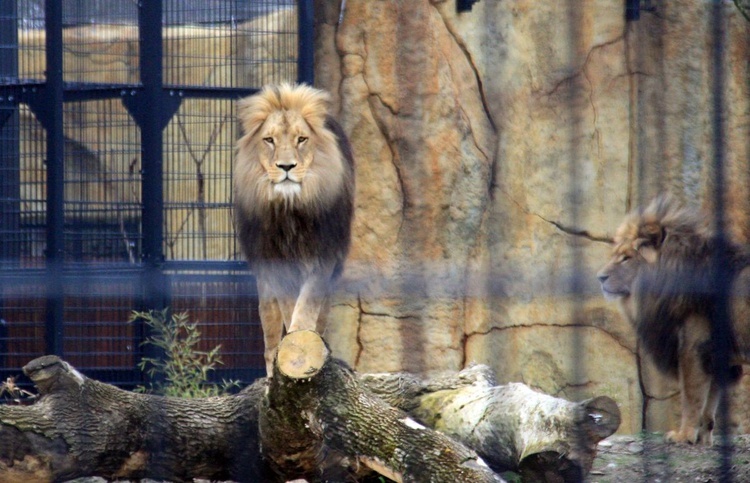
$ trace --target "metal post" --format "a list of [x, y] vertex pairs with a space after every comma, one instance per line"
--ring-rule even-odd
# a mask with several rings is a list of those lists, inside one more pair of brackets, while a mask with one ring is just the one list
[[[13, 95], [13, 89], [3, 89], [0, 93], [0, 150], [0, 267], [18, 260], [20, 253], [20, 244], [18, 239], [20, 224], [20, 161], [19, 138], [19, 121], [17, 100], [10, 99]], [[18, 73], [17, 7], [15, 1], [1, 1], [0, 9], [0, 79], [8, 79], [12, 82], [17, 81]]]
[[63, 48], [62, 25], [62, 3], [58, 0], [45, 0], [46, 60], [46, 85], [44, 89], [45, 113], [42, 123], [46, 131], [47, 152], [46, 165], [47, 178], [46, 223], [47, 300], [46, 309], [46, 350], [48, 354], [63, 356], [64, 316], [63, 270], [64, 254], [64, 145], [63, 122]]
[[298, 63], [297, 82], [313, 85], [314, 81], [314, 9], [312, 0], [298, 0]]
[[[123, 102], [141, 130], [142, 197], [143, 273], [143, 308], [158, 311], [167, 307], [169, 298], [169, 282], [164, 274], [163, 229], [164, 219], [163, 208], [163, 130], [179, 106], [179, 98], [166, 99], [163, 90], [162, 0], [150, 0], [139, 3], [139, 44], [141, 88], [125, 95]], [[149, 344], [145, 349], [145, 355], [150, 358], [163, 358], [165, 354]], [[143, 323], [141, 333], [144, 338], [149, 335], [147, 327]]]
[[724, 173], [725, 156], [724, 101], [724, 54], [725, 34], [724, 1], [713, 0], [710, 19], [713, 39], [711, 57], [712, 85], [713, 169], [714, 174], [713, 199], [715, 210], [715, 228], [717, 235], [717, 249], [712, 260], [713, 276], [713, 317], [715, 322], [710, 329], [715, 358], [716, 381], [721, 389], [717, 414], [719, 435], [719, 443], [721, 452], [719, 482], [732, 482], [732, 450], [729, 424], [730, 408], [727, 390], [729, 386], [730, 376], [731, 326], [729, 309], [732, 272], [728, 251], [728, 240], [726, 235], [724, 193], [726, 192]]
[[162, 57], [163, 51], [161, 34], [162, 0], [152, 0], [147, 2], [141, 2], [139, 12], [140, 52], [140, 70], [142, 87], [139, 104], [149, 107], [150, 114], [143, 114], [139, 111], [135, 116], [141, 131], [143, 209], [142, 207], [143, 255], [147, 272], [154, 272], [147, 278], [151, 284], [147, 284], [149, 297], [155, 304], [150, 308], [159, 309], [163, 308], [163, 298], [156, 295], [161, 292], [162, 286], [153, 284], [158, 283], [157, 273], [160, 273], [164, 257], [163, 252], [163, 126], [160, 121], [160, 102], [162, 87]]
[[625, 0], [625, 17], [627, 21], [635, 21], [640, 19], [640, 0]]

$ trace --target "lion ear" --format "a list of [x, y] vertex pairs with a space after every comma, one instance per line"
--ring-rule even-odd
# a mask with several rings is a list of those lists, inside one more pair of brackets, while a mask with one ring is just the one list
[[660, 248], [666, 236], [665, 228], [655, 223], [649, 223], [642, 226], [639, 234], [644, 246], [650, 246], [656, 249]]
[[654, 263], [658, 258], [659, 249], [660, 249], [666, 235], [666, 231], [662, 226], [655, 224], [647, 224], [642, 226], [639, 232], [639, 238], [635, 241], [634, 246], [635, 250], [649, 263]]
[[268, 100], [259, 95], [255, 95], [242, 99], [238, 102], [238, 117], [245, 135], [253, 135], [266, 120], [273, 107]]
[[658, 260], [659, 253], [658, 249], [645, 239], [640, 239], [636, 241], [636, 250], [645, 261], [652, 264]]

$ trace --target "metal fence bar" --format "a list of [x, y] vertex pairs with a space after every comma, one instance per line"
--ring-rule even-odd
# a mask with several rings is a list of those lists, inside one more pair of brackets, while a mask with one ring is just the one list
[[48, 280], [46, 319], [46, 341], [47, 353], [63, 356], [64, 318], [64, 303], [62, 271], [64, 260], [64, 164], [63, 103], [63, 71], [62, 2], [55, 0], [45, 0], [45, 43], [47, 64], [44, 108], [37, 109], [38, 113], [44, 112], [40, 119], [46, 131], [47, 147], [47, 172], [46, 227], [46, 253]]
[[[20, 156], [18, 106], [11, 98], [11, 89], [0, 91], [0, 97], [5, 97], [0, 102], [0, 239], [10, 239], [12, 233], [16, 233], [20, 223], [20, 209], [18, 201], [20, 197], [20, 171], [17, 167], [17, 161]], [[0, 85], [18, 79], [18, 65], [17, 6], [15, 1], [0, 2]], [[0, 243], [0, 267], [9, 265], [20, 256], [20, 244], [14, 239], [9, 243]], [[0, 367], [5, 367], [8, 335], [7, 322], [2, 317], [4, 300], [0, 297]]]
[[314, 19], [313, 0], [299, 0], [297, 12], [298, 14], [298, 67], [297, 82], [313, 85], [314, 81]]
[[713, 266], [713, 323], [711, 329], [711, 336], [714, 349], [716, 377], [720, 392], [717, 414], [720, 446], [720, 481], [726, 482], [732, 481], [732, 456], [733, 450], [730, 433], [730, 409], [728, 391], [730, 376], [731, 327], [729, 309], [732, 271], [728, 254], [728, 242], [726, 234], [724, 195], [726, 191], [724, 172], [725, 157], [724, 96], [725, 81], [724, 76], [724, 62], [725, 26], [724, 3], [720, 0], [713, 0], [711, 11], [711, 34], [713, 41], [711, 56], [711, 66], [713, 82], [712, 95], [712, 129], [714, 186], [713, 187], [714, 220], [717, 237], [717, 248], [711, 261]]
[[[20, 214], [18, 199], [20, 195], [20, 174], [16, 164], [20, 155], [19, 142], [19, 121], [17, 104], [11, 99], [13, 90], [7, 89], [0, 92], [0, 154], [0, 213], [0, 237], [9, 236], [18, 231]], [[18, 78], [18, 63], [17, 48], [18, 44], [17, 25], [17, 8], [15, 0], [0, 2], [0, 84], [13, 81]], [[19, 244], [14, 240], [10, 243], [0, 243], [0, 267], [19, 256]], [[0, 310], [2, 302], [0, 299]]]

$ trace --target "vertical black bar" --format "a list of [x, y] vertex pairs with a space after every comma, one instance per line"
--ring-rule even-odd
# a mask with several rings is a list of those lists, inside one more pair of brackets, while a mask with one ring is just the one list
[[62, 271], [64, 258], [64, 162], [63, 107], [63, 53], [62, 20], [62, 2], [58, 0], [45, 0], [46, 62], [46, 83], [44, 91], [46, 108], [44, 124], [46, 131], [47, 152], [46, 167], [47, 179], [46, 222], [47, 234], [46, 238], [47, 284], [46, 327], [46, 353], [63, 356], [63, 288]]
[[[0, 105], [0, 269], [5, 265], [16, 263], [20, 257], [20, 175], [19, 120], [17, 104], [10, 102], [6, 107]], [[17, 1], [0, 1], [0, 78], [7, 79], [11, 82], [17, 82], [18, 72]], [[0, 367], [7, 367], [5, 360], [8, 333], [7, 324], [3, 317], [4, 307], [3, 294], [0, 290]]]
[[730, 379], [731, 326], [729, 322], [729, 298], [732, 274], [728, 241], [726, 236], [724, 194], [726, 190], [724, 175], [725, 154], [724, 103], [724, 56], [725, 30], [724, 3], [720, 0], [713, 0], [710, 19], [713, 44], [711, 53], [712, 89], [713, 170], [714, 174], [713, 199], [715, 210], [715, 228], [717, 235], [717, 248], [712, 260], [713, 272], [713, 323], [711, 329], [711, 335], [715, 356], [716, 379], [720, 389], [719, 407], [717, 412], [721, 457], [719, 481], [724, 482], [731, 482], [732, 450], [729, 423], [729, 400], [727, 391]]
[[640, 19], [640, 4], [641, 0], [625, 0], [625, 17], [627, 21], [634, 21]]
[[[578, 75], [573, 74], [566, 100], [566, 108], [570, 116], [567, 124], [568, 176], [568, 189], [566, 199], [571, 223], [573, 227], [581, 226], [582, 189], [580, 183], [581, 176], [580, 161], [583, 157], [580, 141], [583, 131], [580, 99], [586, 96], [582, 83], [583, 79]], [[567, 0], [568, 51], [567, 68], [570, 72], [574, 72], [586, 54], [582, 32], [584, 19], [583, 6], [576, 0]], [[572, 296], [573, 304], [571, 322], [574, 327], [583, 323], [584, 317], [582, 300], [584, 300], [584, 267], [582, 246], [576, 239], [570, 241], [572, 260], [570, 269], [571, 276], [568, 296]], [[582, 330], [573, 331], [572, 352], [574, 358], [572, 366], [572, 377], [575, 382], [587, 380], [586, 351]], [[576, 481], [583, 481], [582, 469], [576, 468]], [[579, 432], [577, 444], [584, 446], [583, 436]]]
[[[164, 257], [163, 248], [163, 147], [163, 130], [166, 125], [163, 101], [163, 89], [162, 0], [141, 1], [139, 10], [140, 72], [142, 87], [138, 104], [146, 107], [135, 117], [141, 131], [142, 175], [142, 223], [144, 270], [143, 276], [144, 304], [147, 309], [162, 310], [168, 305], [168, 285], [163, 270]], [[151, 344], [145, 348], [148, 357], [161, 357]]]
[[[20, 256], [19, 229], [20, 221], [20, 179], [19, 120], [17, 104], [11, 101], [6, 105], [0, 105], [0, 267], [17, 261]], [[0, 1], [0, 79], [6, 79], [11, 83], [18, 83], [18, 55], [17, 10], [16, 1]], [[2, 91], [1, 96], [7, 98], [12, 96], [13, 90], [9, 89], [7, 93]]]
[[312, 0], [298, 0], [297, 10], [298, 12], [298, 62], [297, 82], [313, 85], [314, 81], [314, 12]]
[[143, 255], [146, 266], [146, 296], [150, 301], [149, 308], [162, 309], [165, 305], [160, 275], [164, 259], [163, 250], [163, 126], [161, 120], [160, 109], [162, 90], [162, 57], [163, 51], [161, 34], [162, 14], [162, 0], [151, 0], [146, 2], [141, 2], [139, 16], [141, 81], [143, 86], [141, 103], [149, 108], [152, 114], [139, 116], [138, 120], [141, 130], [142, 171], [142, 204]]

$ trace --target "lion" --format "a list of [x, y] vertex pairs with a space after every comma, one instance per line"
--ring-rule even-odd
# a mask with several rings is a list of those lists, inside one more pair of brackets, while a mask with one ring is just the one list
[[279, 84], [264, 87], [258, 94], [239, 100], [238, 111], [243, 133], [237, 144], [233, 186], [236, 230], [243, 253], [257, 281], [260, 315], [264, 338], [267, 375], [271, 377], [276, 349], [284, 332], [307, 329], [324, 332], [328, 301], [333, 284], [340, 276], [349, 248], [354, 205], [354, 161], [351, 146], [342, 128], [329, 114], [329, 95], [323, 91], [304, 85]]
[[[622, 311], [636, 329], [640, 345], [652, 358], [659, 371], [678, 380], [681, 399], [681, 421], [679, 429], [667, 432], [666, 441], [712, 444], [712, 433], [720, 392], [715, 368], [717, 361], [710, 334], [720, 317], [716, 303], [716, 281], [719, 274], [727, 281], [729, 332], [725, 335], [731, 348], [729, 384], [737, 383], [742, 373], [742, 364], [750, 361], [750, 257], [746, 248], [727, 242], [722, 243], [698, 211], [686, 208], [668, 194], [655, 199], [646, 208], [629, 213], [616, 231], [611, 258], [597, 274], [605, 298], [619, 300]], [[725, 256], [720, 273], [716, 271], [716, 258], [720, 248]]]

